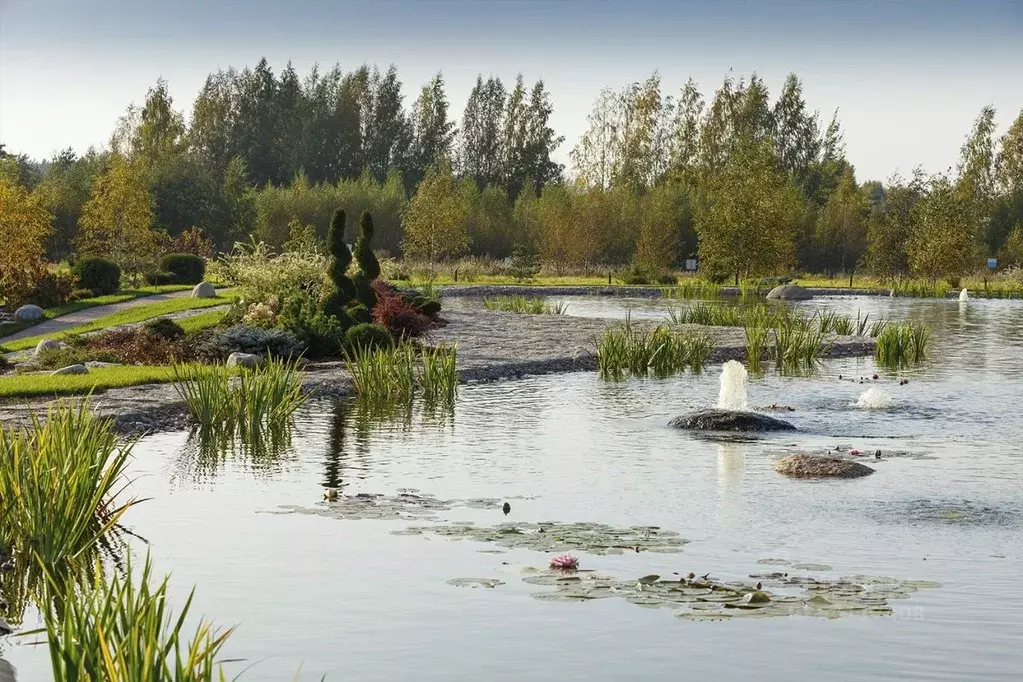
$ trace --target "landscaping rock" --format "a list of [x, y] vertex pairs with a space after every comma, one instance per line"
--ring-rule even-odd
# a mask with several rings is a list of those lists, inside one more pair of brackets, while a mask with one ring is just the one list
[[38, 356], [42, 353], [46, 351], [58, 350], [63, 348], [64, 344], [56, 340], [50, 339], [41, 339], [34, 350], [34, 356]]
[[777, 461], [774, 468], [779, 473], [798, 478], [854, 478], [866, 476], [874, 473], [874, 469], [863, 464], [856, 462], [839, 458], [804, 454], [794, 454]]
[[89, 361], [84, 364], [89, 370], [95, 369], [99, 369], [109, 367], [121, 366], [121, 363], [116, 363], [97, 361]]
[[228, 367], [234, 367], [253, 368], [257, 367], [260, 361], [260, 357], [257, 355], [245, 353], [235, 352], [229, 355], [226, 363]]
[[14, 316], [15, 321], [20, 322], [34, 322], [43, 319], [45, 316], [43, 309], [39, 306], [32, 304], [28, 304], [20, 307], [15, 311]]
[[788, 284], [775, 287], [767, 295], [767, 299], [774, 300], [789, 300], [801, 301], [813, 299], [813, 295], [806, 289], [796, 284]]
[[788, 431], [795, 430], [794, 426], [788, 422], [769, 416], [750, 411], [730, 410], [711, 408], [697, 411], [677, 417], [669, 422], [669, 426], [682, 429], [708, 431], [751, 432], [780, 431]]
[[193, 298], [215, 298], [217, 294], [215, 289], [212, 284], [204, 281], [199, 283], [193, 288], [191, 296]]
[[83, 375], [89, 373], [89, 369], [83, 364], [75, 364], [56, 370], [51, 373], [52, 376], [71, 375]]

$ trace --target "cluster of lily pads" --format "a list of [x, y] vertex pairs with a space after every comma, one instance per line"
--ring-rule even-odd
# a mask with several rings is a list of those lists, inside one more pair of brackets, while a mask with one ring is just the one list
[[340, 495], [335, 488], [326, 490], [324, 504], [312, 507], [306, 507], [298, 505], [282, 505], [278, 507], [279, 513], [294, 513], [315, 515], [344, 520], [423, 520], [436, 518], [437, 513], [451, 510], [458, 507], [474, 509], [501, 509], [504, 501], [493, 498], [477, 498], [461, 500], [446, 500], [411, 489], [398, 490], [396, 495], [390, 495], [367, 493], [359, 493], [352, 495]]
[[585, 601], [610, 598], [618, 598], [643, 607], [677, 609], [676, 616], [692, 620], [718, 620], [739, 617], [775, 617], [795, 615], [830, 618], [837, 618], [846, 615], [891, 615], [890, 600], [907, 598], [918, 589], [941, 587], [938, 583], [922, 581], [901, 581], [891, 578], [856, 575], [831, 579], [779, 572], [749, 575], [752, 581], [724, 582], [691, 574], [675, 577], [649, 575], [634, 579], [622, 579], [589, 570], [566, 571], [557, 569], [541, 570], [527, 567], [523, 582], [555, 589], [533, 594], [534, 598], [546, 601]]
[[526, 549], [547, 553], [562, 553], [574, 551], [595, 555], [610, 555], [634, 552], [679, 553], [688, 541], [680, 537], [678, 533], [653, 526], [616, 527], [598, 523], [562, 523], [550, 521], [537, 523], [521, 522], [504, 523], [493, 526], [477, 526], [470, 522], [414, 527], [393, 531], [396, 535], [422, 535], [431, 534], [458, 540], [466, 539], [484, 542], [510, 549]]

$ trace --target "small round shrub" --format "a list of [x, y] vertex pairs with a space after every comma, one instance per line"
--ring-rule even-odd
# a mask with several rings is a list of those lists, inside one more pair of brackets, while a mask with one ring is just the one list
[[184, 337], [185, 333], [184, 329], [178, 324], [169, 318], [164, 317], [160, 317], [148, 321], [144, 323], [143, 327], [146, 332], [154, 336], [171, 341], [174, 341]]
[[184, 284], [199, 284], [205, 276], [205, 262], [201, 257], [187, 253], [173, 253], [164, 256], [159, 263], [159, 270], [172, 273], [175, 283]]
[[422, 299], [416, 302], [418, 308], [421, 313], [429, 317], [434, 317], [439, 314], [441, 307], [441, 302], [436, 299], [423, 297], [419, 297]]
[[398, 295], [379, 299], [377, 304], [373, 311], [374, 321], [386, 328], [395, 338], [408, 339], [420, 337], [434, 326], [434, 322], [420, 311], [412, 302]]
[[85, 257], [78, 261], [73, 268], [73, 273], [78, 279], [79, 286], [90, 291], [93, 296], [101, 296], [117, 293], [120, 289], [121, 270], [117, 264], [107, 259], [99, 257]]
[[345, 336], [347, 346], [352, 349], [359, 348], [365, 349], [376, 348], [387, 348], [393, 346], [395, 340], [388, 330], [379, 324], [362, 323], [348, 329]]
[[662, 286], [676, 286], [678, 282], [678, 276], [671, 272], [666, 271], [656, 275], [656, 283]]
[[177, 278], [175, 274], [171, 272], [161, 270], [156, 272], [148, 273], [145, 276], [147, 284], [151, 286], [161, 286], [177, 283]]

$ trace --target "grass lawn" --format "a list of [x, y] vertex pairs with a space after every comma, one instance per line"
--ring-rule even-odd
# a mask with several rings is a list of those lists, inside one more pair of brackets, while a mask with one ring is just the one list
[[91, 370], [89, 374], [79, 375], [52, 376], [47, 373], [0, 377], [0, 400], [15, 398], [75, 395], [101, 391], [110, 388], [156, 383], [166, 383], [173, 380], [173, 374], [170, 366], [118, 366]]
[[45, 318], [32, 322], [13, 322], [0, 324], [0, 337], [16, 333], [49, 319], [97, 306], [118, 303], [150, 295], [187, 290], [193, 288], [188, 285], [165, 285], [123, 290], [115, 294], [83, 299], [53, 307], [44, 309]]
[[226, 315], [228, 311], [216, 310], [212, 310], [177, 320], [178, 323], [186, 333], [192, 333], [218, 326]]
[[0, 345], [0, 351], [11, 352], [32, 348], [43, 338], [60, 338], [67, 335], [82, 334], [122, 325], [140, 322], [172, 313], [187, 310], [198, 309], [229, 304], [236, 299], [232, 296], [219, 296], [208, 299], [198, 299], [187, 297], [171, 299], [147, 305], [143, 305], [105, 316], [86, 324], [71, 328], [54, 335], [39, 335], [23, 338]]
[[93, 369], [86, 375], [75, 375], [53, 376], [47, 373], [0, 376], [0, 401], [19, 398], [68, 396], [102, 392], [107, 389], [147, 384], [168, 383], [174, 381], [173, 369], [169, 365], [151, 366], [140, 366], [126, 365]]

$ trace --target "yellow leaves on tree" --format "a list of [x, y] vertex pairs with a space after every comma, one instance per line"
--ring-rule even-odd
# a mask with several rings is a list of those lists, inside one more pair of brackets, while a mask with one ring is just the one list
[[973, 270], [979, 264], [979, 228], [973, 198], [962, 192], [945, 177], [939, 176], [932, 179], [930, 191], [915, 207], [916, 220], [907, 245], [909, 263], [914, 273], [932, 280], [947, 278], [953, 285], [957, 285], [959, 277]]
[[464, 252], [470, 243], [467, 229], [468, 209], [456, 185], [449, 166], [442, 166], [436, 169], [430, 169], [420, 184], [403, 218], [404, 233], [403, 250], [407, 258], [421, 258], [431, 262], [446, 256], [457, 256]]
[[789, 267], [795, 262], [795, 230], [802, 208], [798, 190], [775, 167], [774, 157], [765, 143], [749, 142], [739, 146], [720, 171], [708, 177], [694, 217], [699, 238], [700, 270], [746, 276], [769, 274]]
[[16, 306], [24, 302], [26, 297], [46, 270], [44, 258], [45, 242], [51, 231], [52, 214], [44, 208], [39, 197], [7, 178], [0, 177], [0, 257], [0, 297], [10, 306]]
[[152, 269], [159, 254], [159, 237], [152, 229], [153, 219], [152, 199], [149, 193], [146, 169], [142, 161], [131, 161], [115, 155], [108, 170], [95, 179], [89, 201], [85, 205], [79, 224], [80, 229], [75, 244], [79, 254], [102, 256], [115, 261], [126, 273], [140, 274]]

